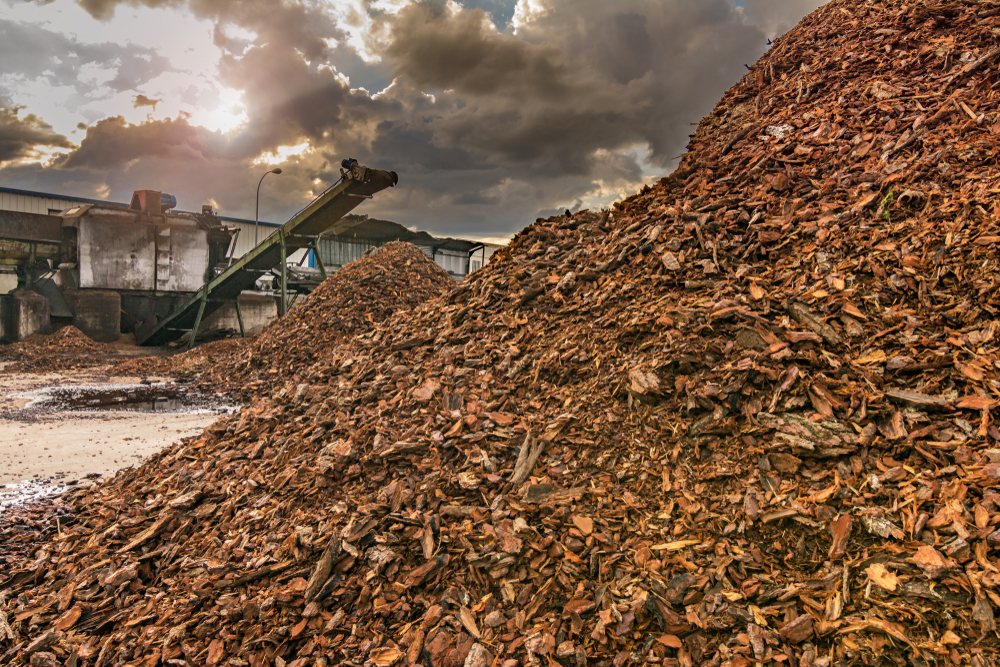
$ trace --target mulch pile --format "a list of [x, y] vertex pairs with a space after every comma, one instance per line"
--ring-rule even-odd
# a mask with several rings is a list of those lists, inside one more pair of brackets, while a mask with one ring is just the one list
[[0, 362], [15, 362], [6, 368], [6, 372], [32, 372], [37, 373], [89, 367], [106, 361], [106, 356], [114, 353], [114, 346], [107, 344], [95, 342], [74, 326], [65, 326], [50, 334], [35, 334], [19, 342], [0, 346]]
[[603, 214], [585, 212], [538, 221], [434, 307], [396, 316], [325, 355], [277, 392], [103, 485], [63, 497], [59, 525], [42, 511], [3, 530], [1, 549], [12, 553], [0, 578], [8, 630], [0, 623], [0, 663], [107, 665], [549, 665], [973, 665], [997, 664], [995, 609], [1000, 603], [1000, 435], [992, 416], [999, 405], [996, 242], [1000, 241], [996, 5], [977, 2], [869, 2], [833, 0], [779, 40], [701, 124], [677, 172]]
[[292, 308], [285, 317], [277, 319], [261, 332], [242, 343], [229, 341], [209, 344], [169, 358], [154, 357], [126, 362], [111, 370], [116, 375], [173, 375], [194, 379], [206, 390], [219, 391], [246, 399], [271, 392], [306, 369], [329, 352], [336, 343], [371, 329], [398, 311], [409, 311], [451, 290], [456, 285], [448, 274], [411, 243], [391, 242], [365, 257], [342, 268], [325, 280], [303, 303]]
[[244, 349], [252, 337], [247, 339], [224, 339], [205, 343], [184, 352], [167, 356], [141, 357], [124, 361], [110, 368], [107, 373], [114, 377], [175, 377], [189, 379], [199, 377], [202, 373], [209, 374], [222, 364], [230, 363], [232, 357]]

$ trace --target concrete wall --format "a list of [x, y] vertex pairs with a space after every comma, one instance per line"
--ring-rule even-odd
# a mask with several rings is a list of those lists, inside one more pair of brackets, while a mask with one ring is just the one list
[[18, 280], [16, 274], [0, 273], [0, 295], [9, 293], [17, 287]]
[[83, 290], [75, 294], [74, 314], [73, 325], [92, 340], [107, 343], [116, 342], [120, 339], [121, 319], [121, 297], [117, 292], [109, 291]]
[[22, 291], [0, 296], [0, 318], [2, 322], [0, 335], [5, 342], [17, 342], [37, 333], [47, 333], [51, 332], [49, 309], [49, 301], [43, 296], [33, 292]]
[[[277, 302], [274, 297], [257, 293], [244, 292], [240, 297], [240, 305], [245, 329], [248, 336], [258, 332], [278, 316]], [[198, 334], [199, 338], [204, 334], [215, 331], [227, 331], [239, 333], [239, 325], [235, 305], [231, 303], [227, 303], [206, 318], [202, 324]]]

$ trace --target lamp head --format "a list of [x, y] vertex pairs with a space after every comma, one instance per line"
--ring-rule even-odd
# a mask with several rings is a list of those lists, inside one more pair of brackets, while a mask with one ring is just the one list
[[282, 169], [280, 168], [274, 168], [270, 173], [276, 174], [280, 174], [282, 173]]

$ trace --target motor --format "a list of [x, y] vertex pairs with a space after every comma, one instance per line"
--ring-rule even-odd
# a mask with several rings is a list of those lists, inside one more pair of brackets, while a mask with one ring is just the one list
[[359, 164], [357, 160], [352, 158], [342, 159], [341, 168], [341, 177], [346, 180], [354, 180], [362, 182], [366, 182], [369, 177], [369, 169]]
[[377, 175], [384, 175], [393, 186], [398, 185], [398, 176], [395, 171], [386, 172], [379, 170], [370, 169], [359, 164], [357, 160], [352, 158], [347, 158], [342, 160], [341, 165], [341, 178], [347, 180], [354, 180], [364, 183], [368, 183], [371, 179]]

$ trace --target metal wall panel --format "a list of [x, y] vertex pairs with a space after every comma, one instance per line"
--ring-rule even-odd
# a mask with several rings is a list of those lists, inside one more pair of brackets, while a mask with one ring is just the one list
[[205, 284], [209, 260], [207, 234], [205, 230], [189, 228], [156, 225], [156, 291], [195, 292]]
[[128, 222], [107, 222], [85, 218], [80, 221], [78, 240], [80, 267], [80, 288], [151, 290], [155, 288], [154, 269], [157, 259], [153, 226]]
[[[361, 259], [366, 251], [379, 245], [375, 243], [359, 240], [325, 239], [320, 240], [320, 255], [325, 266], [329, 269], [334, 270], [352, 262]], [[429, 259], [433, 257], [434, 261], [443, 269], [455, 275], [462, 276], [468, 272], [468, 254], [457, 251], [438, 250], [435, 255], [431, 246], [417, 245], [419, 249], [426, 254]]]
[[319, 244], [321, 260], [328, 269], [334, 270], [352, 262], [361, 259], [366, 251], [377, 246], [372, 242], [321, 238]]
[[435, 262], [443, 269], [455, 275], [463, 276], [467, 274], [469, 263], [467, 253], [458, 252], [443, 250], [438, 250], [434, 258]]
[[[254, 223], [243, 223], [226, 220], [220, 222], [228, 227], [237, 227], [240, 231], [237, 240], [233, 257], [234, 261], [246, 254], [255, 247], [254, 240]], [[288, 257], [287, 264], [299, 264], [302, 259], [308, 255], [308, 250], [298, 250]], [[257, 235], [260, 242], [262, 242], [278, 228], [271, 226], [266, 226], [261, 224]]]
[[56, 198], [37, 197], [23, 194], [0, 192], [0, 210], [6, 210], [30, 213], [48, 214], [50, 209], [60, 211], [80, 205], [79, 203]]

